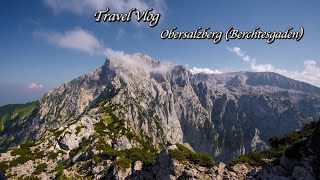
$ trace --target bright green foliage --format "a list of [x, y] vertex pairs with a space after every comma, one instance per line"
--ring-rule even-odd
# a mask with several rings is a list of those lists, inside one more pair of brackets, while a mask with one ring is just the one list
[[38, 107], [39, 103], [39, 101], [36, 101], [25, 104], [18, 104], [8, 105], [0, 107], [0, 132], [4, 130], [5, 127], [9, 125], [13, 122], [16, 121], [25, 120], [32, 115], [33, 111]]
[[64, 174], [63, 171], [64, 169], [62, 161], [58, 161], [57, 163], [56, 170], [56, 176], [59, 177], [63, 175]]
[[152, 164], [153, 160], [156, 154], [148, 152], [144, 149], [136, 148], [132, 148], [130, 149], [125, 150], [122, 152], [125, 152], [126, 156], [126, 158], [130, 159], [133, 162], [138, 161], [138, 160], [143, 162], [144, 165], [148, 165]]
[[305, 126], [304, 130], [295, 132], [288, 133], [282, 138], [276, 137], [274, 136], [272, 137], [268, 140], [270, 144], [273, 148], [278, 149], [284, 146], [288, 146], [287, 147], [292, 145], [304, 138], [308, 139], [312, 134], [314, 131], [316, 127], [317, 122], [311, 122], [311, 123]]
[[52, 130], [53, 134], [55, 137], [59, 137], [67, 128], [66, 126], [64, 129], [60, 130], [56, 129]]
[[[121, 157], [125, 158], [126, 162], [130, 161], [132, 163], [138, 160], [143, 162], [145, 166], [152, 163], [154, 158], [157, 151], [151, 143], [151, 139], [149, 139], [146, 135], [144, 139], [141, 136], [134, 133], [128, 128], [125, 127], [125, 120], [121, 119], [113, 113], [116, 109], [121, 108], [121, 105], [113, 104], [107, 100], [107, 102], [100, 103], [105, 105], [100, 105], [100, 112], [102, 115], [102, 117], [98, 123], [94, 124], [95, 131], [101, 136], [106, 136], [109, 138], [114, 139], [120, 136], [126, 136], [130, 140], [135, 140], [144, 147], [142, 148], [135, 148], [119, 151], [114, 150], [111, 146], [107, 145], [103, 140], [103, 138], [99, 138], [98, 143], [94, 145], [98, 150], [102, 150], [103, 154], [102, 155], [107, 157], [110, 159], [114, 159], [117, 157]], [[96, 158], [97, 162], [98, 160], [97, 156]]]
[[47, 169], [47, 164], [46, 163], [42, 163], [38, 165], [34, 171], [33, 174], [38, 175], [45, 171], [46, 167]]
[[211, 156], [207, 153], [196, 153], [190, 150], [184, 146], [180, 144], [177, 144], [178, 149], [174, 150], [169, 150], [169, 155], [173, 158], [183, 163], [187, 161], [191, 162], [191, 163], [206, 167], [211, 167], [216, 166]]
[[[126, 135], [127, 130], [126, 129], [124, 126], [125, 125], [125, 121], [124, 120], [117, 117], [113, 112], [112, 107], [106, 106], [108, 107], [101, 107], [101, 111], [103, 115], [103, 116], [98, 123], [94, 124], [95, 131], [99, 134], [102, 135], [107, 135], [111, 138], [114, 138], [119, 136], [120, 135]], [[106, 131], [107, 129], [107, 133]]]
[[107, 100], [106, 102], [100, 103], [105, 105], [100, 105], [100, 112], [102, 115], [102, 117], [99, 122], [94, 124], [95, 131], [100, 135], [102, 136], [107, 135], [109, 138], [114, 139], [120, 136], [125, 136], [130, 140], [134, 139], [144, 146], [144, 148], [148, 148], [148, 149], [152, 146], [148, 145], [150, 144], [134, 133], [130, 131], [130, 129], [125, 127], [125, 120], [120, 118], [114, 113], [116, 109], [123, 108], [122, 105], [117, 104], [113, 104], [109, 101]]
[[55, 152], [52, 151], [48, 152], [47, 156], [49, 160], [50, 159], [56, 159], [58, 157], [58, 153], [53, 153]]
[[58, 161], [57, 163], [56, 170], [56, 177], [55, 179], [63, 180], [67, 180], [69, 178], [64, 174], [63, 170], [64, 172], [64, 166], [62, 161]]
[[11, 155], [14, 156], [20, 156], [15, 159], [9, 162], [9, 165], [6, 167], [8, 168], [16, 166], [20, 164], [24, 164], [26, 162], [30, 160], [41, 159], [45, 156], [43, 151], [40, 151], [39, 149], [33, 152], [31, 151], [30, 147], [32, 147], [36, 145], [34, 142], [27, 142], [25, 143], [20, 145], [20, 148], [15, 149], [11, 151]]
[[99, 122], [94, 124], [94, 128], [97, 133], [101, 135], [105, 135], [106, 134], [105, 129], [106, 131], [107, 127], [103, 121], [99, 121]]
[[59, 153], [64, 154], [65, 154], [65, 152], [61, 150], [60, 150], [56, 153], [52, 151], [49, 151], [47, 154], [47, 158], [49, 159], [53, 159], [54, 160], [58, 157]]
[[213, 160], [213, 159], [210, 154], [206, 153], [200, 153], [196, 155], [199, 157], [200, 160], [199, 163], [200, 166], [208, 167], [212, 167], [216, 165]]
[[[18, 155], [23, 156], [30, 156], [35, 155], [31, 152], [30, 147], [32, 147], [36, 145], [34, 142], [28, 141], [30, 142], [26, 142], [20, 145], [20, 148], [15, 149], [11, 151], [11, 155], [14, 156]], [[36, 152], [39, 153], [39, 151]]]
[[241, 163], [246, 163], [252, 166], [256, 166], [260, 165], [265, 164], [265, 161], [262, 159], [266, 158], [266, 154], [261, 153], [257, 152], [250, 152], [250, 153], [243, 155], [240, 156], [229, 161], [229, 164], [233, 166], [234, 165]]
[[18, 148], [11, 151], [11, 155], [14, 156], [20, 155], [21, 156], [27, 156], [31, 154], [32, 153], [30, 149], [31, 148], [24, 148], [20, 147], [22, 148]]
[[114, 159], [117, 157], [123, 157], [130, 160], [130, 162], [141, 161], [142, 161], [144, 165], [149, 165], [152, 163], [155, 156], [155, 153], [149, 152], [145, 149], [137, 148], [133, 148], [119, 151], [115, 150], [110, 146], [100, 141], [98, 145], [97, 144], [97, 149], [103, 151], [103, 153], [102, 155], [107, 157], [110, 159]]
[[169, 150], [169, 155], [173, 158], [179, 161], [180, 162], [184, 162], [188, 159], [187, 158], [185, 153], [181, 151], [176, 149], [177, 150]]
[[110, 146], [101, 141], [100, 140], [98, 145], [97, 143], [97, 148], [98, 150], [102, 150], [103, 151], [103, 155], [108, 156], [106, 157], [114, 158], [118, 156], [119, 155], [118, 151], [115, 150]]
[[[102, 138], [99, 138], [99, 141], [95, 144], [94, 145], [97, 150], [101, 150], [102, 154], [94, 156], [95, 160], [93, 161], [98, 162], [99, 162], [104, 158], [115, 160], [118, 157], [123, 157], [127, 159], [132, 163], [138, 160], [143, 162], [145, 164], [143, 165], [148, 165], [152, 163], [155, 156], [155, 152], [153, 148], [147, 146], [144, 146], [147, 148], [136, 148], [128, 149], [120, 151], [115, 150], [110, 146], [104, 142]], [[89, 146], [90, 140], [88, 140], [81, 143], [80, 143], [79, 147], [74, 149], [70, 151], [69, 155], [72, 157], [79, 153], [79, 152], [83, 152], [87, 151]]]
[[186, 147], [181, 144], [176, 144], [176, 145], [180, 151], [188, 153], [192, 153], [192, 151]]
[[79, 144], [79, 147], [73, 149], [69, 152], [69, 156], [73, 157], [79, 153], [80, 152], [84, 152], [89, 150], [90, 146], [89, 147], [90, 141], [91, 140], [86, 140], [82, 142]]
[[124, 157], [121, 157], [114, 163], [121, 168], [125, 169], [130, 168], [131, 162], [130, 160]]

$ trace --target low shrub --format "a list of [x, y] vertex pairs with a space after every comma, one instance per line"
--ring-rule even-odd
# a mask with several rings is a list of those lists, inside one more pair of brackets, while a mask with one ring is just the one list
[[103, 155], [104, 155], [110, 158], [114, 158], [118, 156], [119, 155], [118, 151], [115, 150], [110, 146], [106, 144], [103, 144], [99, 143], [99, 145], [97, 147], [98, 150], [102, 150], [103, 151]]
[[131, 160], [124, 157], [120, 157], [115, 163], [118, 167], [125, 169], [130, 168], [131, 164]]
[[179, 161], [179, 162], [183, 162], [187, 160], [186, 155], [181, 151], [176, 149], [174, 150], [169, 150], [169, 153], [170, 157], [171, 157]]
[[155, 155], [146, 151], [146, 150], [138, 148], [132, 148], [130, 149], [124, 150], [125, 153], [127, 158], [131, 160], [133, 162], [138, 161], [138, 160], [143, 162], [144, 165], [148, 165], [152, 164], [153, 160]]
[[198, 164], [201, 166], [208, 167], [212, 167], [216, 165], [213, 160], [213, 159], [210, 154], [206, 153], [199, 153], [198, 156], [200, 160]]
[[81, 132], [82, 126], [77, 126], [76, 129], [76, 134], [79, 134], [80, 130]]
[[62, 161], [58, 161], [57, 163], [56, 170], [56, 176], [59, 177], [63, 175], [63, 171], [64, 169]]
[[47, 169], [47, 164], [46, 163], [42, 163], [38, 165], [34, 171], [33, 174], [38, 175], [45, 171], [46, 167]]
[[144, 149], [140, 148], [133, 148], [120, 151], [115, 150], [110, 146], [105, 144], [99, 143], [98, 147], [97, 145], [97, 150], [102, 150], [102, 155], [107, 156], [110, 160], [110, 158], [113, 159], [117, 157], [124, 157], [128, 159], [132, 162], [140, 161], [143, 162], [144, 165], [149, 165], [152, 163], [155, 156], [155, 154]]
[[255, 152], [250, 152], [250, 153], [242, 155], [229, 161], [229, 164], [232, 166], [241, 163], [246, 163], [252, 166], [256, 166], [265, 164], [265, 161], [262, 159], [266, 158], [267, 154], [263, 153]]
[[234, 165], [240, 163], [247, 163], [253, 166], [265, 164], [264, 159], [273, 159], [273, 164], [279, 164], [279, 159], [283, 154], [290, 158], [301, 159], [302, 157], [301, 151], [307, 152], [306, 149], [308, 140], [311, 136], [315, 130], [318, 124], [317, 122], [312, 122], [306, 125], [301, 131], [297, 131], [289, 133], [287, 133], [284, 137], [280, 138], [275, 136], [272, 137], [268, 140], [272, 148], [271, 150], [264, 152], [254, 152], [239, 156], [229, 161], [229, 165]]
[[169, 150], [169, 156], [183, 163], [187, 161], [191, 162], [191, 163], [206, 167], [209, 167], [216, 166], [215, 161], [214, 163], [213, 159], [210, 154], [206, 153], [196, 153], [192, 151], [184, 146], [180, 144], [176, 144], [176, 146], [179, 148], [175, 150]]
[[285, 156], [289, 157], [290, 158], [294, 158], [300, 160], [302, 158], [302, 154], [300, 153], [300, 149], [301, 151], [303, 147], [306, 147], [307, 141], [305, 140], [302, 140], [298, 141], [288, 147], [284, 152]]
[[49, 152], [48, 153], [48, 158], [51, 159], [56, 159], [58, 157], [58, 153], [53, 153], [55, 152], [51, 151]]
[[19, 148], [12, 150], [10, 154], [12, 155], [10, 156], [18, 156], [16, 155], [23, 156], [30, 155], [32, 153], [30, 149], [28, 148]]
[[8, 161], [3, 161], [1, 162], [0, 163], [0, 170], [2, 170], [4, 172], [9, 168]]
[[273, 136], [268, 140], [268, 141], [271, 146], [271, 147], [276, 148], [277, 148], [281, 145], [283, 144], [283, 143], [279, 137]]

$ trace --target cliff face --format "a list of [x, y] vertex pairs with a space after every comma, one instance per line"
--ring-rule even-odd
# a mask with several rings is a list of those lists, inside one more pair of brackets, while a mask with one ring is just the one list
[[230, 73], [215, 75], [207, 75], [201, 74], [195, 75], [193, 86], [202, 106], [209, 114], [210, 121], [214, 126], [218, 136], [217, 140], [216, 155], [228, 159], [235, 155], [254, 150], [264, 149], [266, 140], [274, 135], [281, 136], [287, 132], [298, 129], [304, 124], [309, 121], [316, 118], [319, 114], [319, 89], [310, 85], [292, 80], [280, 75], [273, 73], [261, 73], [239, 72], [237, 73]]
[[[280, 136], [287, 132], [300, 128], [306, 123], [318, 117], [320, 112], [320, 89], [311, 85], [293, 80], [274, 73], [259, 73], [239, 72], [214, 75], [199, 74], [193, 75], [183, 66], [161, 63], [141, 54], [136, 54], [122, 59], [107, 60], [103, 66], [95, 71], [82, 76], [62, 85], [46, 94], [40, 101], [39, 105], [27, 119], [4, 127], [1, 133], [2, 145], [12, 142], [20, 142], [27, 139], [40, 140], [46, 138], [53, 139], [50, 142], [53, 149], [69, 151], [77, 147], [85, 140], [98, 131], [94, 124], [105, 120], [105, 125], [109, 128], [107, 134], [111, 146], [120, 150], [135, 147], [142, 147], [141, 139], [148, 142], [158, 149], [162, 149], [167, 145], [179, 143], [189, 143], [196, 152], [207, 152], [212, 155], [216, 161], [227, 160], [244, 153], [256, 150], [263, 150], [268, 148], [266, 141], [273, 135]], [[138, 139], [133, 140], [128, 137], [128, 132], [137, 135]], [[51, 131], [60, 131], [59, 137], [56, 133], [50, 134]], [[8, 131], [13, 127], [18, 131]], [[113, 117], [112, 123], [108, 117]], [[83, 129], [84, 133], [78, 129]]]

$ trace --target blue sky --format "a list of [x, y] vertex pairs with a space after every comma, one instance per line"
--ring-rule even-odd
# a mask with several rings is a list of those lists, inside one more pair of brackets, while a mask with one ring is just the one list
[[[292, 78], [320, 86], [320, 56], [319, 35], [320, 1], [315, 0], [305, 1], [279, 1], [273, 0], [258, 4], [257, 1], [249, 0], [245, 3], [238, 1], [214, 1], [210, 0], [196, 1], [132, 0], [119, 0], [115, 1], [107, 0], [74, 0], [70, 1], [56, 0], [20, 1], [13, 0], [2, 2], [1, 8], [0, 65], [0, 105], [11, 103], [22, 103], [40, 98], [47, 91], [82, 74], [92, 71], [102, 65], [105, 60], [104, 54], [97, 53], [96, 49], [107, 48], [113, 51], [122, 51], [129, 54], [139, 52], [150, 56], [155, 59], [184, 65], [196, 72], [206, 72], [210, 73], [236, 71], [273, 71]], [[176, 26], [179, 30], [192, 31], [199, 27], [209, 27], [214, 31], [225, 31], [232, 26], [240, 30], [249, 31], [258, 26], [264, 31], [284, 31], [291, 26], [296, 30], [304, 26], [305, 32], [303, 39], [298, 42], [294, 40], [277, 40], [272, 44], [267, 44], [265, 40], [234, 40], [227, 42], [223, 40], [218, 44], [214, 44], [209, 40], [160, 40], [160, 32]], [[141, 10], [151, 7], [161, 13], [161, 19], [159, 24], [152, 29], [144, 22], [136, 23], [134, 17], [130, 23], [96, 23], [93, 15], [95, 11], [104, 9], [109, 6], [111, 12], [127, 13], [130, 8]], [[75, 45], [73, 40], [77, 39]]]

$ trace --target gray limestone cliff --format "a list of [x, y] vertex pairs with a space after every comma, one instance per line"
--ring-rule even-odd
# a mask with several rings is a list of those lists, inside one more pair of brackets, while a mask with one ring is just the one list
[[[112, 129], [103, 131], [113, 138], [105, 139], [112, 147], [121, 150], [144, 146], [140, 140], [146, 141], [159, 150], [169, 145], [179, 143], [187, 143], [197, 152], [206, 152], [212, 155], [216, 161], [226, 161], [232, 158], [250, 151], [260, 151], [268, 149], [267, 141], [272, 135], [281, 136], [290, 131], [299, 129], [305, 124], [320, 116], [320, 88], [301, 82], [293, 80], [275, 73], [265, 72], [258, 73], [250, 72], [240, 72], [216, 74], [193, 74], [182, 66], [162, 63], [142, 54], [135, 54], [124, 58], [107, 60], [104, 65], [93, 72], [84, 75], [64, 84], [48, 93], [42, 98], [32, 114], [22, 121], [17, 120], [3, 127], [0, 133], [0, 144], [11, 146], [27, 140], [39, 141], [51, 137], [50, 143], [53, 149], [69, 151], [80, 146], [83, 141], [96, 133], [95, 124], [102, 121], [105, 113], [114, 119], [118, 120]], [[101, 107], [110, 108], [105, 112], [101, 112]], [[128, 133], [135, 135], [136, 139], [128, 137]], [[106, 126], [111, 122], [106, 118]]]

